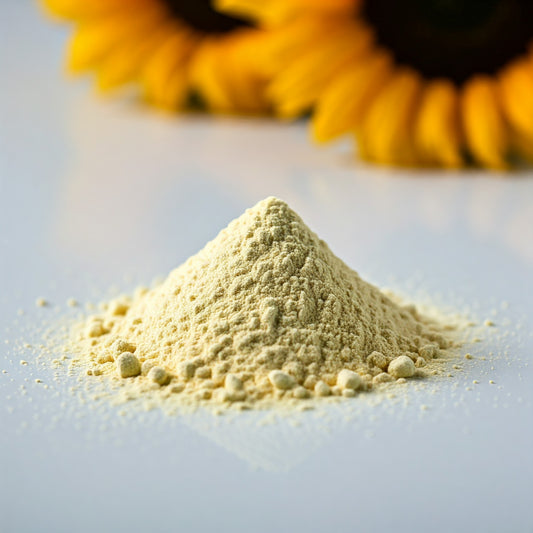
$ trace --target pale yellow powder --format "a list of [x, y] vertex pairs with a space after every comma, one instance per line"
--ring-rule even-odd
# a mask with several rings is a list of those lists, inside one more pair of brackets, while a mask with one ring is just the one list
[[149, 394], [160, 387], [169, 396], [202, 402], [243, 402], [248, 404], [294, 398], [300, 401], [332, 395], [350, 398], [362, 391], [394, 381], [424, 375], [420, 368], [443, 356], [453, 345], [453, 328], [422, 316], [413, 305], [403, 306], [363, 280], [330, 250], [282, 200], [268, 197], [235, 220], [201, 251], [171, 273], [161, 285], [151, 290], [137, 291], [132, 298], [122, 297], [109, 302], [102, 313], [90, 317], [78, 327], [74, 349], [92, 370], [91, 374], [121, 380], [130, 387], [130, 395]]
[[35, 304], [38, 307], [46, 307], [48, 304], [47, 300], [44, 298], [40, 297], [36, 299]]

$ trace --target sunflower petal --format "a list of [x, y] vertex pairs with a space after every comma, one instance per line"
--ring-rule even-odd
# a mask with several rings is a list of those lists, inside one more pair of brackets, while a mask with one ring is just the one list
[[224, 65], [226, 89], [233, 103], [233, 109], [238, 108], [245, 112], [256, 113], [266, 111], [267, 105], [264, 96], [266, 85], [266, 80], [262, 72], [256, 66], [257, 56], [261, 54], [262, 34], [257, 31], [252, 32], [243, 31], [225, 39], [226, 43], [217, 50], [219, 57], [219, 63]]
[[285, 0], [263, 0], [259, 2], [256, 0], [214, 0], [214, 6], [218, 11], [227, 13], [242, 18], [247, 18], [258, 21], [265, 26], [275, 26], [291, 18], [295, 11], [295, 6]]
[[508, 145], [508, 133], [502, 112], [499, 106], [499, 100], [495, 82], [487, 76], [477, 76], [466, 83], [463, 89], [461, 104], [466, 142], [470, 150], [479, 163], [490, 168], [503, 169], [507, 167], [505, 158]]
[[185, 65], [180, 65], [175, 69], [167, 80], [164, 86], [162, 86], [157, 94], [157, 104], [161, 109], [171, 111], [184, 106], [186, 102], [190, 87], [188, 72]]
[[72, 72], [79, 72], [96, 67], [113, 50], [124, 43], [141, 39], [155, 28], [165, 19], [160, 9], [151, 8], [137, 11], [128, 16], [122, 15], [102, 18], [80, 24], [72, 37], [67, 60], [68, 69]]
[[360, 0], [294, 0], [290, 1], [284, 0], [214, 0], [214, 5], [217, 10], [233, 15], [258, 21], [265, 26], [276, 26], [292, 19], [297, 15], [303, 12], [314, 11], [320, 13], [340, 13], [353, 12]]
[[[268, 89], [268, 94], [276, 104], [279, 115], [286, 118], [292, 118], [309, 109], [338, 72], [349, 63], [355, 61], [369, 50], [372, 42], [372, 36], [371, 32], [362, 27], [357, 30], [351, 24], [346, 26], [340, 31], [330, 37], [324, 45], [318, 48], [314, 47], [298, 58], [298, 62], [293, 67], [282, 72], [277, 76]], [[349, 34], [353, 36], [349, 46], [346, 39]]]
[[165, 109], [172, 109], [180, 106], [185, 100], [185, 89], [188, 83], [188, 77], [187, 70], [188, 62], [198, 42], [198, 37], [194, 36], [192, 32], [182, 29], [175, 28], [167, 37], [163, 39], [158, 47], [147, 61], [141, 75], [141, 82], [144, 88], [144, 94], [147, 100]]
[[123, 11], [130, 10], [139, 6], [153, 4], [153, 0], [57, 0], [40, 0], [44, 8], [50, 13], [59, 17], [75, 20], [101, 16], [110, 14], [117, 11]]
[[[264, 59], [266, 71], [272, 76], [298, 62], [300, 57], [316, 47], [316, 42], [328, 42], [339, 30], [339, 18], [329, 17], [319, 18], [306, 16], [301, 16], [288, 23], [269, 31], [268, 47]], [[341, 26], [346, 22], [340, 21]]]
[[224, 79], [227, 73], [224, 69], [224, 62], [221, 62], [217, 50], [219, 43], [219, 38], [207, 38], [200, 44], [191, 61], [190, 73], [191, 77], [191, 84], [194, 89], [198, 90], [205, 100], [211, 110], [219, 112], [230, 112], [233, 108], [233, 104], [230, 95], [226, 89], [226, 83]]
[[500, 74], [499, 87], [502, 104], [506, 117], [511, 124], [513, 128], [520, 132], [521, 136], [530, 138], [533, 143], [533, 69], [531, 69], [526, 59], [515, 62]]
[[405, 68], [399, 69], [387, 86], [379, 93], [370, 107], [361, 127], [356, 132], [360, 152], [363, 157], [381, 163], [388, 164], [411, 165], [418, 162], [415, 156], [415, 148], [412, 142], [412, 126], [418, 97], [421, 91], [422, 83], [420, 77], [412, 70]]
[[130, 82], [140, 77], [146, 63], [147, 59], [165, 39], [171, 29], [165, 26], [158, 28], [143, 39], [129, 39], [118, 47], [111, 51], [98, 67], [97, 76], [97, 82], [98, 88], [102, 91], [108, 91], [115, 88]]
[[360, 0], [326, 0], [328, 1], [320, 0], [293, 0], [295, 5], [299, 8], [306, 8], [318, 11], [326, 12], [339, 11], [353, 11], [360, 4]]
[[424, 89], [423, 96], [415, 126], [415, 142], [423, 158], [430, 164], [441, 164], [448, 167], [460, 167], [463, 163], [460, 151], [459, 104], [457, 90], [451, 82], [438, 80], [429, 83]]
[[392, 61], [388, 54], [378, 52], [356, 62], [351, 70], [337, 77], [328, 86], [319, 100], [313, 118], [312, 124], [313, 138], [319, 142], [325, 142], [359, 127], [365, 112], [370, 102], [384, 85], [386, 79], [392, 75]]

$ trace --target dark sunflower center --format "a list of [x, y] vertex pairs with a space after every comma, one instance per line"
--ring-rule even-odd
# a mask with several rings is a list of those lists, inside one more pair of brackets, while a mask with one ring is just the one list
[[184, 21], [193, 28], [201, 32], [213, 34], [222, 34], [230, 32], [237, 28], [249, 26], [246, 21], [219, 13], [212, 8], [210, 0], [162, 0], [174, 15]]
[[527, 51], [528, 46], [533, 40], [533, 0], [366, 0], [362, 15], [376, 31], [378, 42], [393, 53], [398, 63], [410, 65], [428, 78], [447, 77], [460, 84], [472, 75], [478, 73], [494, 74], [509, 61]]

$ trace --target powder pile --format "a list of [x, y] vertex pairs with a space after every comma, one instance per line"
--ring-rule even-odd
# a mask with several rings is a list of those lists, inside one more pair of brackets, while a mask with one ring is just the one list
[[77, 328], [74, 346], [79, 361], [87, 364], [87, 373], [128, 387], [130, 396], [156, 390], [166, 397], [178, 397], [185, 401], [254, 404], [285, 399], [303, 401], [313, 397], [336, 396], [351, 397], [390, 382], [423, 376], [422, 368], [445, 355], [454, 345], [452, 328], [421, 315], [413, 305], [402, 305], [362, 279], [332, 252], [282, 200], [271, 197], [262, 201], [235, 220], [202, 250], [171, 273], [163, 283], [152, 290], [139, 289], [133, 297], [121, 297], [107, 303], [101, 314], [91, 316]]

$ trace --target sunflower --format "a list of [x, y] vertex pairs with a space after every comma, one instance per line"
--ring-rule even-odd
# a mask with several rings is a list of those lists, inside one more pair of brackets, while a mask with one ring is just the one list
[[281, 117], [292, 118], [313, 109], [312, 132], [317, 141], [324, 142], [349, 132], [355, 133], [359, 152], [366, 159], [384, 164], [459, 167], [472, 162], [491, 168], [505, 168], [517, 156], [533, 158], [533, 2], [529, 0], [343, 0], [218, 0], [217, 6], [226, 12], [253, 17], [259, 23], [276, 30], [269, 67], [275, 74], [268, 91]]
[[167, 109], [183, 108], [189, 101], [198, 99], [212, 111], [262, 113], [267, 107], [265, 96], [266, 78], [260, 59], [265, 40], [265, 34], [244, 19], [218, 13], [212, 8], [209, 0], [42, 0], [49, 13], [74, 22], [75, 29], [68, 53], [68, 69], [74, 73], [90, 71], [95, 73], [98, 87], [105, 91], [133, 82], [139, 84], [146, 99], [154, 104]]

